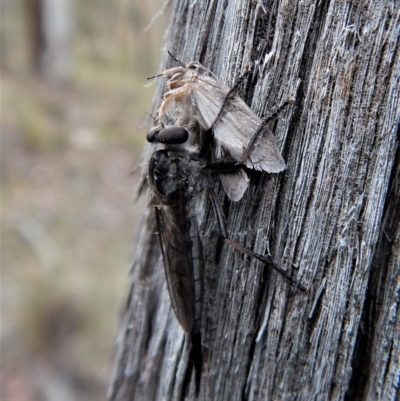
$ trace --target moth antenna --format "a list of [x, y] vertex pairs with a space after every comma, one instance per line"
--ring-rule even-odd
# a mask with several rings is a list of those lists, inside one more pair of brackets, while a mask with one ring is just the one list
[[186, 67], [186, 65], [175, 57], [176, 56], [173, 56], [171, 52], [169, 50], [167, 51], [169, 56], [175, 61], [183, 67]]
[[165, 74], [161, 73], [147, 78], [145, 79], [149, 80], [160, 77], [165, 76], [163, 75]]

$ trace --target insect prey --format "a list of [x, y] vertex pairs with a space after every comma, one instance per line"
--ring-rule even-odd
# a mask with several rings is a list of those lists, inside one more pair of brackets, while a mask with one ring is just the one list
[[[277, 145], [276, 138], [267, 127], [265, 121], [258, 117], [236, 93], [227, 86], [218, 81], [213, 74], [196, 61], [169, 69], [151, 78], [160, 77], [168, 78], [167, 84], [168, 90], [164, 95], [162, 104], [158, 111], [157, 121], [158, 125], [152, 129], [152, 134], [148, 134], [154, 142], [162, 142], [164, 130], [171, 129], [168, 125], [172, 123], [172, 127], [178, 127], [188, 132], [188, 137], [186, 141], [177, 142], [192, 152], [199, 152], [209, 145], [212, 149], [212, 157], [214, 162], [232, 162], [241, 163], [245, 167], [271, 173], [277, 173], [283, 171], [286, 167]], [[246, 173], [240, 168], [228, 175], [220, 175], [221, 181], [225, 191], [231, 200], [236, 201], [241, 199], [248, 185], [248, 178]], [[162, 140], [156, 140], [159, 135]]]

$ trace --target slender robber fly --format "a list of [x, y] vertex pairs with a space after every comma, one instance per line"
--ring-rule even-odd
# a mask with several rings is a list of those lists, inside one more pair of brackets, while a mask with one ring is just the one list
[[[206, 146], [211, 146], [213, 162], [239, 163], [248, 168], [273, 173], [283, 172], [286, 166], [278, 148], [275, 136], [267, 129], [267, 122], [276, 117], [277, 113], [291, 101], [285, 102], [273, 116], [263, 120], [256, 115], [234, 91], [235, 87], [231, 89], [217, 80], [213, 74], [198, 62], [191, 62], [185, 65], [171, 55], [181, 65], [166, 70], [160, 74], [149, 78], [162, 77], [169, 78], [167, 82], [168, 91], [164, 95], [163, 101], [158, 111], [157, 125], [149, 131], [147, 138], [150, 142], [159, 142], [167, 144], [182, 144], [191, 152], [198, 152]], [[240, 200], [248, 187], [248, 177], [243, 169], [237, 169], [229, 175], [220, 174], [220, 178], [224, 189], [229, 198], [234, 201]], [[173, 125], [169, 126], [170, 121]]]
[[148, 131], [147, 140], [152, 143], [165, 144], [165, 149], [156, 151], [151, 157], [148, 168], [148, 179], [153, 198], [169, 293], [175, 314], [182, 328], [188, 333], [198, 332], [200, 326], [203, 273], [204, 269], [202, 239], [199, 232], [198, 211], [199, 198], [204, 190], [208, 191], [221, 235], [229, 245], [267, 264], [292, 281], [289, 274], [273, 263], [270, 257], [258, 254], [229, 238], [221, 205], [209, 184], [209, 175], [218, 174], [224, 189], [230, 199], [236, 201], [241, 199], [248, 185], [248, 177], [242, 168], [252, 168], [269, 172], [280, 172], [286, 167], [278, 149], [275, 138], [265, 125], [289, 102], [284, 103], [278, 111], [263, 121], [253, 113], [241, 98], [230, 89], [214, 78], [211, 73], [198, 63], [192, 62], [165, 71], [157, 76], [170, 77], [167, 83], [169, 89], [158, 112], [157, 125]]
[[218, 199], [210, 185], [209, 174], [217, 173], [229, 175], [234, 170], [241, 167], [236, 164], [228, 164], [224, 166], [220, 164], [210, 165], [203, 159], [181, 147], [171, 147], [156, 151], [151, 157], [148, 168], [148, 177], [150, 189], [152, 190], [159, 235], [163, 257], [169, 293], [175, 314], [182, 328], [188, 333], [198, 332], [200, 327], [202, 290], [204, 262], [202, 239], [199, 232], [198, 210], [199, 200], [203, 191], [208, 191], [221, 236], [232, 247], [255, 258], [272, 267], [292, 282], [294, 282], [288, 273], [273, 263], [270, 257], [258, 254], [245, 247], [239, 243], [230, 239], [227, 232], [223, 211]]
[[149, 186], [153, 193], [153, 200], [166, 276], [171, 302], [178, 321], [186, 333], [198, 332], [201, 314], [202, 281], [203, 269], [203, 253], [196, 213], [198, 195], [203, 190], [201, 169], [202, 161], [193, 159], [186, 150], [177, 148], [156, 151], [151, 157], [148, 168], [148, 174]]

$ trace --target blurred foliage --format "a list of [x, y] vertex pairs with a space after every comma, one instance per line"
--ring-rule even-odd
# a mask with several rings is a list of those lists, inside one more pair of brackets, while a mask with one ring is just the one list
[[129, 281], [128, 274], [129, 262], [134, 250], [135, 233], [146, 199], [135, 201], [140, 172], [133, 172], [142, 151], [147, 124], [147, 112], [151, 109], [154, 87], [147, 87], [146, 76], [157, 71], [167, 19], [163, 13], [147, 31], [143, 30], [163, 5], [163, 1], [134, 2], [130, 0], [88, 0], [74, 3], [73, 67], [71, 77], [64, 83], [50, 83], [43, 77], [32, 71], [27, 24], [26, 0], [4, 0], [1, 4], [1, 70], [2, 76], [1, 145], [1, 211], [2, 317], [1, 400], [91, 400], [104, 399], [111, 366], [113, 346], [119, 319], [119, 310], [128, 291]]

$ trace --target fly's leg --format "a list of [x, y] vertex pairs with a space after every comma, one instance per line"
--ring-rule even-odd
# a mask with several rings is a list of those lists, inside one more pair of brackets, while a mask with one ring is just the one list
[[289, 104], [293, 104], [295, 100], [292, 99], [285, 101], [274, 113], [267, 117], [263, 119], [261, 123], [254, 134], [247, 147], [246, 150], [243, 155], [240, 162], [244, 164], [247, 160], [255, 143], [257, 142], [261, 133], [265, 127], [269, 122], [277, 117], [282, 110], [286, 108]]
[[235, 92], [239, 85], [243, 80], [249, 73], [251, 71], [245, 71], [239, 78], [232, 88], [230, 89], [226, 95], [218, 112], [208, 130], [211, 131], [214, 127], [218, 121], [221, 116], [223, 111], [229, 100], [232, 94]]
[[221, 205], [213, 189], [209, 188], [209, 194], [218, 225], [219, 226], [220, 234], [225, 241], [227, 243], [235, 249], [252, 257], [270, 266], [275, 270], [282, 275], [293, 284], [297, 285], [300, 290], [306, 291], [306, 288], [296, 281], [284, 270], [275, 264], [269, 255], [262, 255], [252, 251], [241, 244], [235, 241], [230, 239], [227, 232], [225, 219]]
[[237, 162], [218, 162], [214, 163], [211, 163], [206, 166], [205, 169], [210, 171], [214, 173], [223, 174], [235, 173], [236, 172], [246, 167], [245, 165]]

